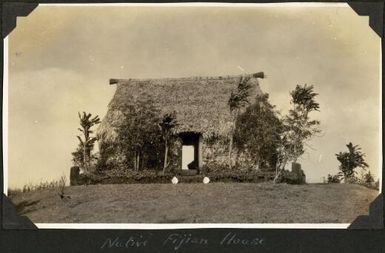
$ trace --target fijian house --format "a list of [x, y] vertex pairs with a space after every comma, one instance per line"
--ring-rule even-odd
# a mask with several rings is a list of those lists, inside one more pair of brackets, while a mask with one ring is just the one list
[[[199, 77], [173, 78], [149, 79], [110, 79], [110, 85], [116, 85], [116, 91], [108, 106], [108, 111], [98, 129], [100, 155], [104, 159], [106, 164], [118, 164], [128, 156], [119, 150], [122, 133], [118, 130], [125, 124], [131, 120], [127, 118], [125, 111], [132, 107], [149, 106], [156, 108], [157, 114], [162, 115], [169, 113], [175, 113], [177, 124], [174, 130], [174, 137], [170, 143], [168, 168], [175, 170], [192, 170], [197, 171], [204, 166], [212, 163], [225, 165], [229, 163], [229, 134], [233, 126], [232, 116], [228, 104], [231, 93], [237, 89], [240, 81], [245, 80], [250, 84], [250, 101], [262, 93], [258, 80], [265, 77], [263, 71], [258, 73], [233, 76]], [[142, 166], [146, 167], [145, 160]], [[154, 153], [159, 152], [154, 149]]]

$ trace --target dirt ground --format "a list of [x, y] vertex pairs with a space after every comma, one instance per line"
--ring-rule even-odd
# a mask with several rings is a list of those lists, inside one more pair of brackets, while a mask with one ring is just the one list
[[202, 184], [136, 184], [75, 186], [67, 187], [64, 193], [71, 198], [60, 199], [56, 189], [49, 189], [15, 195], [12, 200], [19, 214], [27, 216], [35, 223], [350, 223], [359, 215], [364, 215], [368, 213], [369, 205], [378, 195], [378, 191], [367, 188], [363, 186], [350, 184], [320, 184], [294, 185], [263, 183], [256, 184], [246, 183], [211, 183], [206, 185]]

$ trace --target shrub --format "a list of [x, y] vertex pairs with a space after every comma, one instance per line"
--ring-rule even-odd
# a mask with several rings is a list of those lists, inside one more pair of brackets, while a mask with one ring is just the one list
[[201, 183], [205, 176], [209, 177], [211, 182], [258, 182], [272, 180], [275, 174], [271, 172], [263, 172], [249, 169], [239, 170], [234, 169], [230, 170], [227, 166], [218, 166], [214, 167], [203, 166], [200, 174], [196, 175], [191, 174], [186, 176], [186, 173], [191, 171], [182, 171], [180, 170], [176, 173], [167, 173], [163, 174], [161, 170], [149, 170], [147, 169], [139, 171], [129, 170], [116, 170], [100, 171], [92, 173], [84, 174], [79, 175], [78, 184], [111, 184], [134, 183], [170, 183], [170, 180], [176, 175], [181, 183]]
[[341, 181], [341, 175], [339, 174], [334, 175], [328, 174], [327, 179], [327, 183], [340, 183]]
[[282, 170], [282, 172], [281, 172], [276, 180], [277, 183], [298, 184], [305, 184], [306, 182], [306, 177], [304, 172], [301, 168], [301, 165], [298, 163], [292, 163], [292, 167], [291, 171], [287, 170]]
[[254, 103], [247, 107], [245, 111], [237, 117], [234, 135], [234, 143], [238, 150], [248, 157], [257, 168], [268, 167], [275, 167], [277, 163], [278, 155], [277, 157], [278, 144], [280, 141], [280, 135], [283, 130], [282, 125], [274, 106], [269, 103], [267, 94], [257, 96]]
[[356, 172], [355, 169], [360, 168], [364, 169], [370, 166], [365, 162], [365, 155], [362, 151], [361, 153], [361, 149], [358, 145], [354, 145], [350, 142], [345, 146], [349, 149], [348, 150], [347, 152], [339, 152], [336, 156], [337, 159], [340, 163], [339, 169], [343, 174], [345, 181], [350, 181], [354, 183], [355, 177]]
[[358, 178], [355, 176], [352, 176], [345, 178], [345, 183], [354, 184], [362, 184], [362, 181]]
[[230, 169], [229, 166], [214, 164], [209, 165], [211, 166], [204, 165], [201, 170], [201, 175], [209, 177], [211, 182], [255, 182], [271, 180], [275, 176], [270, 172], [264, 172], [249, 168], [247, 169]]
[[292, 171], [284, 170], [282, 177], [282, 181], [283, 183], [294, 184], [304, 184], [306, 183], [304, 179], [304, 174], [300, 175]]
[[364, 182], [367, 184], [371, 185], [374, 181], [374, 179], [371, 173], [370, 172], [369, 170], [368, 173], [365, 174], [363, 178]]
[[374, 188], [378, 190], [379, 190], [379, 180], [378, 178], [374, 185]]

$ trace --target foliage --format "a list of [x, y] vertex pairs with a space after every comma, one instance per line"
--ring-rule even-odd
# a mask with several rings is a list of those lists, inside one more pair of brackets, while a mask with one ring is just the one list
[[304, 146], [305, 142], [309, 139], [315, 134], [320, 133], [320, 129], [318, 127], [320, 123], [318, 120], [310, 120], [309, 115], [312, 111], [319, 111], [319, 104], [315, 100], [315, 98], [318, 94], [313, 91], [314, 87], [312, 85], [307, 87], [306, 83], [304, 86], [297, 85], [296, 87], [290, 94], [292, 98], [291, 103], [293, 106], [293, 108], [289, 110], [289, 113], [285, 119], [286, 132], [285, 136], [289, 144], [291, 160], [293, 160], [295, 163], [299, 157], [304, 153]]
[[105, 170], [112, 169], [118, 166], [116, 165], [118, 164], [114, 164], [109, 161], [111, 157], [116, 157], [118, 156], [117, 151], [115, 147], [114, 142], [106, 138], [106, 133], [103, 133], [98, 136], [98, 140], [103, 140], [99, 142], [99, 155], [97, 160], [97, 164], [96, 166], [97, 170]]
[[370, 185], [374, 183], [374, 179], [370, 171], [368, 171], [365, 175], [364, 173], [364, 177], [363, 179], [365, 183]]
[[341, 181], [341, 174], [337, 173], [339, 174], [334, 175], [328, 174], [327, 177], [327, 183], [340, 183]]
[[374, 184], [374, 188], [378, 190], [379, 190], [379, 179], [377, 179]]
[[162, 131], [162, 135], [164, 139], [168, 139], [173, 133], [174, 128], [178, 125], [176, 118], [176, 112], [172, 112], [174, 113], [168, 113], [164, 114], [159, 124], [160, 127]]
[[344, 182], [350, 184], [359, 184], [363, 185], [364, 184], [362, 180], [358, 177], [354, 175], [353, 175], [350, 177], [344, 178]]
[[29, 183], [25, 185], [21, 188], [17, 188], [11, 189], [8, 190], [8, 196], [12, 197], [20, 194], [30, 192], [43, 190], [50, 189], [57, 189], [59, 190], [61, 186], [61, 183], [62, 179], [58, 179], [60, 180], [46, 181], [40, 181], [42, 182], [36, 184], [30, 183]]
[[279, 164], [277, 167], [277, 178], [288, 162], [291, 161], [296, 162], [301, 155], [305, 152], [305, 146], [308, 140], [316, 134], [321, 132], [319, 128], [320, 121], [310, 119], [309, 114], [314, 111], [319, 111], [319, 104], [315, 99], [318, 94], [314, 92], [314, 85], [308, 86], [306, 84], [303, 86], [297, 85], [295, 89], [290, 94], [292, 107], [289, 111], [288, 115], [283, 119], [283, 124], [284, 130], [281, 138], [279, 150]]
[[74, 165], [79, 167], [84, 168], [84, 154], [83, 150], [81, 146], [81, 144], [80, 143], [76, 149], [76, 151], [71, 153], [72, 155], [72, 161]]
[[232, 169], [226, 166], [221, 165], [213, 163], [209, 165], [204, 165], [201, 169], [201, 175], [209, 177], [211, 182], [258, 182], [272, 180], [274, 175], [270, 172], [264, 172], [258, 171], [254, 169]]
[[239, 170], [229, 169], [229, 166], [211, 165], [210, 166], [204, 165], [202, 169], [202, 173], [199, 175], [192, 175], [184, 176], [177, 173], [167, 172], [163, 174], [161, 171], [151, 170], [146, 169], [138, 171], [132, 170], [106, 170], [93, 173], [80, 175], [79, 184], [112, 184], [135, 183], [170, 183], [171, 178], [177, 175], [177, 176], [181, 183], [201, 183], [205, 176], [209, 177], [211, 182], [258, 182], [272, 180], [275, 173], [267, 172], [259, 172], [261, 171], [243, 169]]
[[[82, 146], [79, 144], [75, 152], [72, 152], [72, 161], [74, 166], [77, 166], [84, 169], [85, 168], [84, 164], [84, 152]], [[88, 168], [91, 168], [94, 164], [98, 164], [99, 162], [98, 155], [96, 154], [90, 154], [87, 158], [88, 160], [87, 165], [88, 163]]]
[[232, 150], [236, 120], [239, 114], [241, 109], [250, 103], [248, 99], [249, 99], [252, 85], [248, 81], [252, 78], [250, 77], [241, 77], [238, 84], [237, 88], [235, 91], [231, 91], [230, 97], [228, 101], [228, 104], [232, 120], [231, 119], [232, 125], [232, 126], [230, 130], [229, 143], [229, 166], [231, 169], [232, 165]]
[[169, 147], [168, 145], [171, 137], [174, 135], [174, 130], [175, 128], [178, 124], [176, 118], [176, 112], [172, 112], [174, 113], [168, 113], [164, 115], [163, 116], [159, 125], [160, 126], [163, 139], [165, 147], [164, 146], [165, 153], [164, 157], [163, 174], [165, 173], [165, 170], [167, 166], [168, 151]]
[[243, 107], [244, 107], [250, 103], [248, 99], [249, 99], [251, 88], [252, 87], [250, 83], [249, 84], [250, 77], [241, 77], [240, 79], [236, 90], [231, 92], [230, 97], [228, 101], [229, 109], [230, 107], [230, 112], [233, 112], [238, 110]]
[[340, 152], [336, 155], [337, 159], [340, 163], [339, 169], [342, 173], [344, 178], [346, 179], [354, 177], [356, 173], [355, 169], [360, 168], [364, 169], [370, 166], [365, 162], [364, 156], [365, 158], [365, 154], [361, 152], [361, 148], [357, 145], [353, 145], [350, 141], [346, 146], [349, 150], [346, 152]]
[[161, 129], [159, 127], [160, 120], [158, 115], [160, 114], [159, 109], [156, 108], [151, 100], [145, 97], [137, 101], [137, 105], [127, 105], [124, 111], [124, 120], [121, 126], [118, 130], [119, 148], [125, 155], [125, 162], [130, 168], [133, 163], [133, 168], [138, 171], [140, 168], [149, 167], [154, 168], [159, 167], [161, 160], [161, 155], [163, 152], [163, 145]]
[[67, 199], [71, 197], [65, 194], [65, 189], [67, 182], [67, 177], [64, 175], [63, 174], [59, 180], [58, 187], [58, 193], [61, 199]]
[[277, 113], [274, 109], [275, 107], [268, 102], [268, 94], [257, 95], [255, 102], [250, 106], [237, 118], [234, 136], [234, 142], [239, 151], [244, 152], [253, 160], [257, 168], [275, 168], [277, 161], [277, 151], [280, 139], [280, 135], [283, 129], [280, 119], [278, 118]]
[[302, 170], [301, 173], [302, 174], [298, 174], [288, 170], [284, 170], [281, 174], [281, 176], [280, 183], [295, 184], [304, 184], [306, 183], [304, 179], [305, 175]]
[[79, 141], [79, 145], [76, 151], [72, 153], [73, 157], [73, 161], [75, 165], [82, 167], [86, 171], [88, 171], [90, 167], [92, 158], [91, 151], [93, 150], [94, 144], [98, 139], [95, 137], [91, 137], [91, 134], [94, 132], [90, 129], [94, 126], [100, 123], [100, 120], [98, 116], [92, 118], [92, 114], [90, 113], [83, 112], [83, 114], [77, 113], [80, 121], [80, 128], [77, 129], [82, 132], [83, 136], [77, 136]]
[[111, 170], [101, 171], [96, 174], [81, 175], [80, 184], [114, 184], [137, 183], [170, 183], [171, 178], [175, 175], [167, 173], [165, 174], [159, 174], [159, 171], [153, 170], [143, 170], [139, 171], [131, 170], [117, 170], [113, 169], [115, 170]]
[[206, 145], [211, 146], [218, 144], [221, 145], [225, 146], [229, 145], [229, 139], [224, 136], [217, 134], [219, 133], [212, 132], [208, 134], [207, 135], [205, 139], [204, 137], [204, 141]]
[[274, 182], [277, 183], [297, 184], [306, 184], [306, 176], [304, 172], [301, 168], [301, 164], [293, 162], [290, 171], [285, 169], [280, 172], [279, 174], [274, 177]]

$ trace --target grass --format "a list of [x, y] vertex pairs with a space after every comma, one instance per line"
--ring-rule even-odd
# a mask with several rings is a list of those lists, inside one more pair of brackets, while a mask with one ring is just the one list
[[55, 190], [62, 198], [65, 196], [64, 191], [66, 187], [67, 181], [66, 175], [62, 175], [59, 180], [47, 181], [41, 181], [41, 182], [37, 184], [29, 183], [23, 186], [23, 188], [12, 188], [8, 189], [8, 196], [11, 198], [18, 196], [24, 193], [31, 192], [39, 192], [46, 189]]
[[370, 202], [378, 195], [378, 191], [354, 184], [321, 184], [293, 185], [265, 183], [211, 183], [206, 185], [201, 184], [126, 184], [75, 186], [67, 187], [63, 190], [71, 198], [61, 199], [55, 189], [45, 189], [16, 194], [11, 197], [19, 213], [28, 217], [35, 223], [350, 223], [359, 215], [367, 214]]
[[59, 189], [60, 187], [60, 180], [56, 181], [47, 181], [43, 182], [43, 181], [37, 184], [29, 183], [25, 185], [21, 188], [10, 188], [8, 191], [8, 196], [12, 197], [13, 196], [19, 195], [19, 194], [28, 192], [39, 191], [46, 189]]

